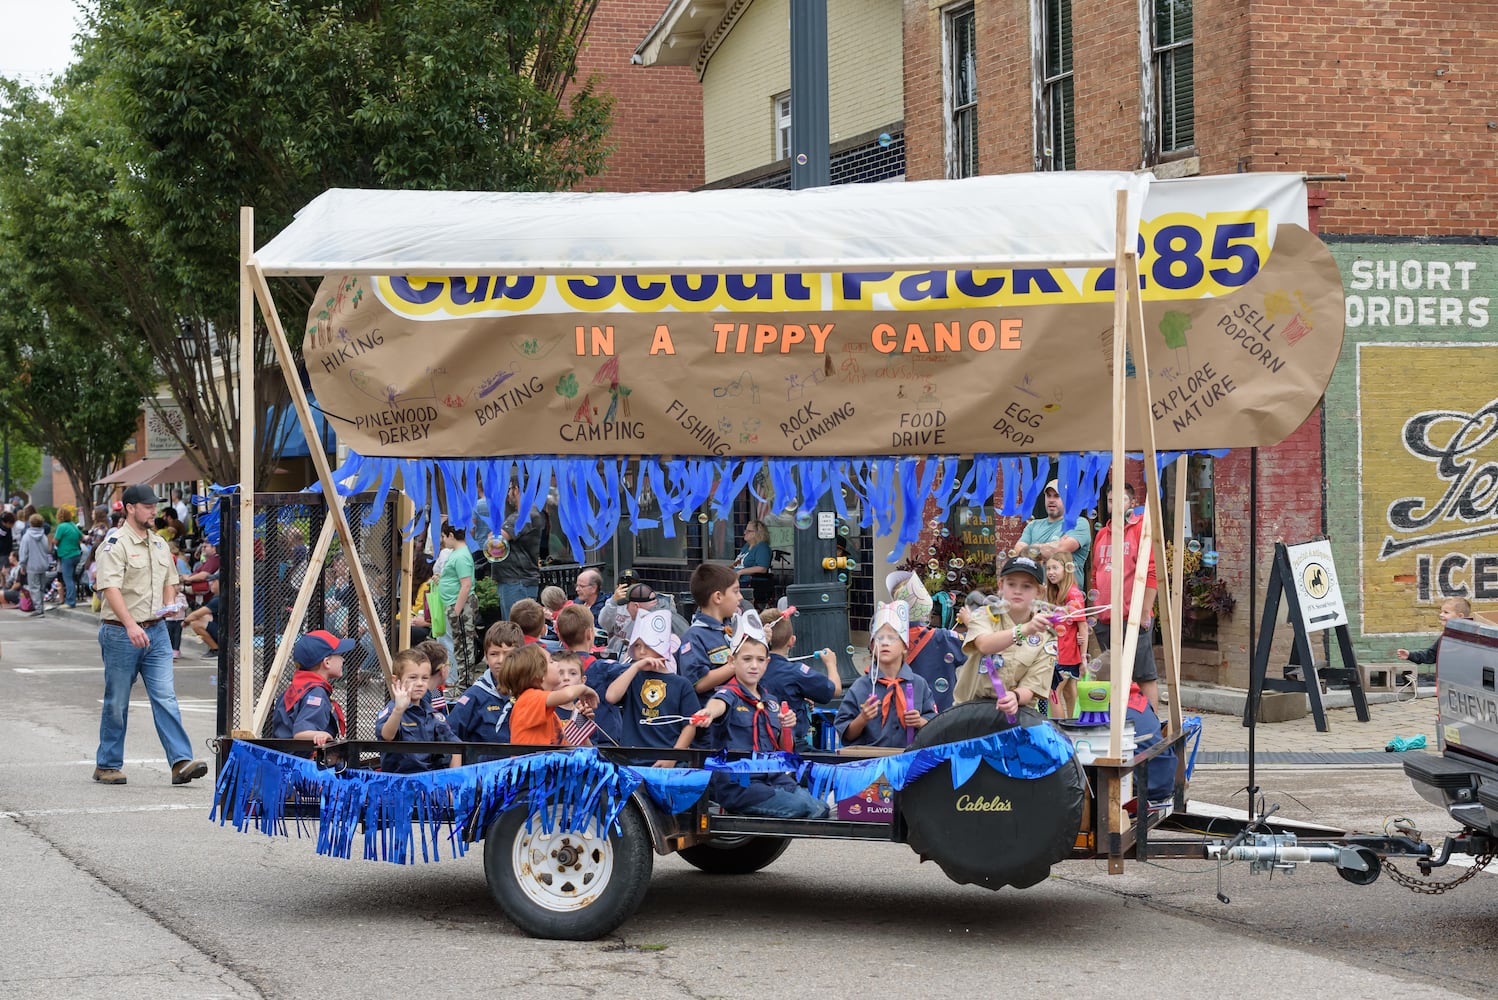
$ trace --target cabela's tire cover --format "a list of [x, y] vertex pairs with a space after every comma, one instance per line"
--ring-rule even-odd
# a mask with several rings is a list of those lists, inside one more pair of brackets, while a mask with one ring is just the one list
[[[1023, 889], [1047, 878], [1051, 865], [1070, 857], [1080, 825], [1085, 795], [1085, 778], [1076, 758], [1044, 778], [1030, 780], [1011, 778], [983, 763], [960, 789], [953, 790], [950, 762], [944, 762], [906, 787], [898, 798], [909, 845], [925, 860], [933, 860], [955, 882], [997, 889], [1007, 885]], [[971, 739], [1012, 728], [990, 700], [955, 705], [920, 730], [910, 749]], [[1050, 724], [1028, 709], [1019, 710], [1018, 726], [1044, 726]]]

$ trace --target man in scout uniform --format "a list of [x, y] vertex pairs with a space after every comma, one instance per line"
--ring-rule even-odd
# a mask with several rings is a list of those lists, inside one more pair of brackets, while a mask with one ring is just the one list
[[172, 784], [182, 784], [207, 774], [207, 763], [192, 758], [190, 741], [182, 723], [173, 684], [173, 656], [164, 615], [176, 607], [178, 576], [166, 542], [152, 530], [158, 501], [149, 485], [127, 487], [122, 498], [124, 523], [101, 544], [96, 562], [96, 590], [102, 600], [98, 637], [105, 669], [105, 690], [93, 781], [114, 785], [127, 783], [122, 768], [130, 693], [137, 675], [143, 680], [152, 708], [154, 723], [171, 766]]

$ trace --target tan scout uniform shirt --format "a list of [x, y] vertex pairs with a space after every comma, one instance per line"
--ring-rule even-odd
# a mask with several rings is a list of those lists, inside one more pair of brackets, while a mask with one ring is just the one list
[[[101, 545], [97, 556], [95, 589], [100, 592], [111, 587], [120, 589], [127, 612], [137, 624], [149, 620], [162, 605], [166, 587], [177, 587], [179, 577], [166, 542], [154, 532], [148, 532], [145, 538], [141, 538], [127, 525], [112, 531]], [[106, 599], [101, 606], [101, 619], [114, 620], [114, 612]]]
[[[1014, 691], [1021, 686], [1027, 688], [1037, 697], [1048, 697], [1056, 659], [1056, 644], [1054, 636], [1043, 633], [1037, 636], [1025, 638], [996, 655], [1004, 659], [999, 675], [1007, 691]], [[983, 656], [977, 649], [975, 639], [982, 634], [1012, 632], [1016, 623], [1005, 613], [996, 619], [983, 607], [971, 612], [963, 650], [969, 656], [958, 672], [954, 692], [954, 702], [959, 703], [983, 699], [994, 700], [995, 694], [989, 676], [981, 671]]]

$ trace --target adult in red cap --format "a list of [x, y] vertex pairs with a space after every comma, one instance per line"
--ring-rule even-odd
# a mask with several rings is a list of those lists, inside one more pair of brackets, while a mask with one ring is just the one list
[[121, 499], [125, 522], [100, 545], [96, 563], [96, 590], [102, 601], [98, 636], [105, 668], [105, 690], [93, 781], [118, 786], [127, 783], [122, 767], [130, 694], [137, 676], [141, 677], [151, 704], [154, 724], [171, 766], [172, 784], [183, 784], [207, 774], [207, 763], [193, 758], [190, 741], [182, 722], [174, 688], [172, 649], [165, 617], [178, 612], [178, 575], [166, 542], [152, 530], [159, 500], [148, 485], [128, 486]]

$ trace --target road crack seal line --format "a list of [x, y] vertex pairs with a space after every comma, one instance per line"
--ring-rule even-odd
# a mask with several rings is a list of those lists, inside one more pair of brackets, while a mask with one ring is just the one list
[[91, 878], [95, 883], [120, 898], [208, 961], [211, 967], [231, 973], [255, 991], [253, 995], [264, 1000], [269, 1000], [275, 995], [256, 971], [238, 965], [231, 957], [219, 955], [206, 944], [195, 939], [173, 915], [154, 906], [147, 899], [141, 898], [126, 886], [116, 884], [81, 855], [48, 836], [25, 816], [11, 816], [12, 821], [36, 839], [47, 845], [75, 869]]

